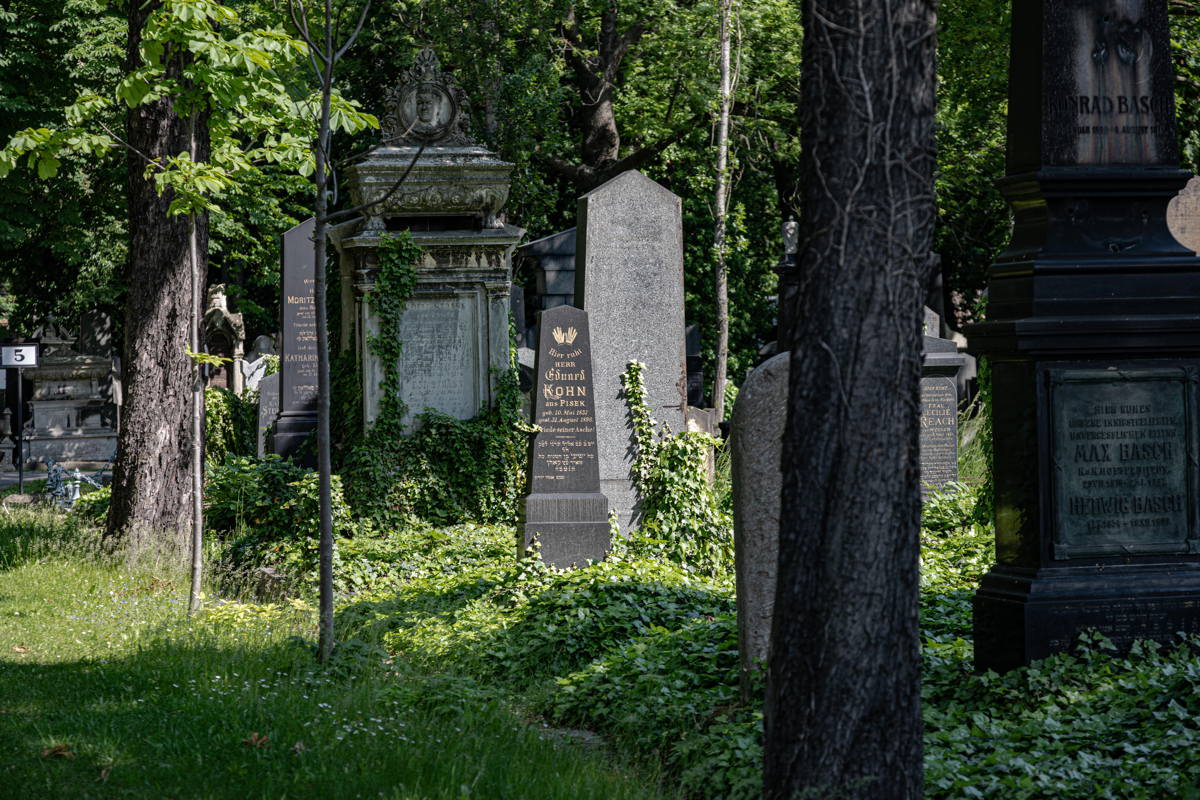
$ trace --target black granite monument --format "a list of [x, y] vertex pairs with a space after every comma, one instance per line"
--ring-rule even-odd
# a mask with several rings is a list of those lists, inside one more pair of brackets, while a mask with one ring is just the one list
[[311, 218], [284, 233], [283, 239], [281, 311], [282, 317], [282, 339], [280, 357], [280, 379], [279, 414], [270, 447], [271, 452], [287, 457], [295, 456], [317, 427], [317, 334], [315, 310], [315, 267], [312, 237], [316, 222]]
[[1071, 647], [1083, 629], [1097, 629], [1122, 649], [1138, 638], [1169, 641], [1179, 632], [1200, 633], [1200, 510], [1197, 431], [1197, 390], [1200, 385], [1200, 260], [1169, 233], [1166, 205], [1190, 178], [1179, 166], [1166, 0], [1014, 0], [1008, 124], [1008, 176], [1000, 184], [1016, 216], [1012, 241], [990, 270], [988, 320], [968, 331], [973, 348], [990, 358], [992, 376], [997, 564], [984, 578], [974, 601], [976, 668], [1005, 670]]
[[593, 391], [591, 349], [587, 313], [572, 306], [559, 306], [540, 313], [540, 333], [535, 372], [534, 422], [541, 430], [532, 437], [530, 456], [529, 495], [523, 499], [519, 556], [538, 540], [542, 560], [550, 566], [565, 568], [602, 560], [610, 548], [609, 504], [600, 487]]

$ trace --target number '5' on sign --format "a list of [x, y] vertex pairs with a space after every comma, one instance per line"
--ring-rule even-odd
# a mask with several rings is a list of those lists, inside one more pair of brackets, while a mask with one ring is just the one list
[[0, 367], [33, 367], [38, 365], [38, 344], [18, 345], [0, 347]]

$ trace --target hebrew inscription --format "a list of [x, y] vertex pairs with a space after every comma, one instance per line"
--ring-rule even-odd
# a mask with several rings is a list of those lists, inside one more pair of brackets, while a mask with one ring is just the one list
[[1147, 369], [1117, 370], [1056, 369], [1050, 371], [1050, 400], [1052, 408], [1056, 528], [1054, 546], [1055, 558], [1197, 552], [1196, 528], [1195, 405], [1195, 369]]

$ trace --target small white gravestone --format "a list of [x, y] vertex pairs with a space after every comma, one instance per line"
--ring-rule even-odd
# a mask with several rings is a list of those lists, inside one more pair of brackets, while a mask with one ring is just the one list
[[1169, 204], [1167, 215], [1168, 225], [1172, 233], [1179, 242], [1188, 248], [1200, 254], [1200, 176], [1192, 178], [1186, 186]]

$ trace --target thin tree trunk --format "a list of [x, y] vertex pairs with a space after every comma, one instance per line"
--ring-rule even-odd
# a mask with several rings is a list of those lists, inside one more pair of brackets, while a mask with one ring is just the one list
[[730, 35], [732, 0], [720, 0], [719, 41], [720, 56], [719, 117], [717, 131], [717, 149], [714, 244], [718, 334], [717, 339], [716, 365], [713, 389], [713, 402], [717, 420], [723, 420], [725, 416], [725, 392], [728, 358], [729, 336], [729, 315], [726, 234], [729, 182], [729, 135], [731, 96]]
[[807, 798], [920, 799], [922, 790], [922, 736], [917, 615], [919, 538], [918, 439], [921, 307], [935, 215], [932, 188], [934, 153], [935, 0], [805, 0], [801, 111], [802, 205], [798, 300], [791, 351], [788, 421], [784, 437], [780, 546], [766, 708], [764, 789], [767, 800]]
[[[177, 114], [169, 97], [131, 109], [127, 114], [129, 246], [124, 352], [125, 397], [107, 530], [110, 540], [137, 534], [140, 543], [160, 545], [165, 537], [176, 547], [184, 545], [193, 516], [190, 453], [192, 438], [190, 411], [191, 367], [185, 352], [189, 344], [191, 283], [190, 224], [186, 218], [166, 216], [173, 194], [170, 190], [159, 196], [152, 178], [145, 177], [146, 158], [164, 158], [189, 149], [191, 143], [189, 122]], [[131, 69], [138, 64], [142, 27], [157, 4], [129, 4], [127, 66]], [[207, 217], [202, 214], [195, 219], [198, 274], [202, 283], [206, 274]], [[199, 158], [207, 157], [207, 125], [203, 114], [195, 122]], [[172, 69], [178, 71], [178, 59], [171, 59]]]
[[315, 280], [315, 300], [318, 358], [318, 422], [317, 429], [320, 523], [319, 560], [319, 628], [318, 661], [324, 663], [328, 661], [334, 647], [333, 548], [330, 418], [331, 399], [326, 296], [326, 254], [328, 221], [327, 172], [329, 162], [331, 94], [335, 52], [333, 39], [331, 2], [325, 0], [324, 37], [324, 52], [317, 56], [321, 66], [322, 102], [314, 180], [317, 195], [314, 234]]
[[[198, 362], [193, 364], [192, 431], [191, 455], [192, 459], [192, 558], [188, 613], [193, 614], [199, 611], [203, 563], [203, 498], [202, 447], [204, 404], [204, 390], [201, 366]], [[200, 352], [200, 324], [201, 292], [195, 214], [189, 216], [189, 244], [192, 273], [191, 350], [195, 353]], [[194, 137], [192, 154], [195, 158]]]

